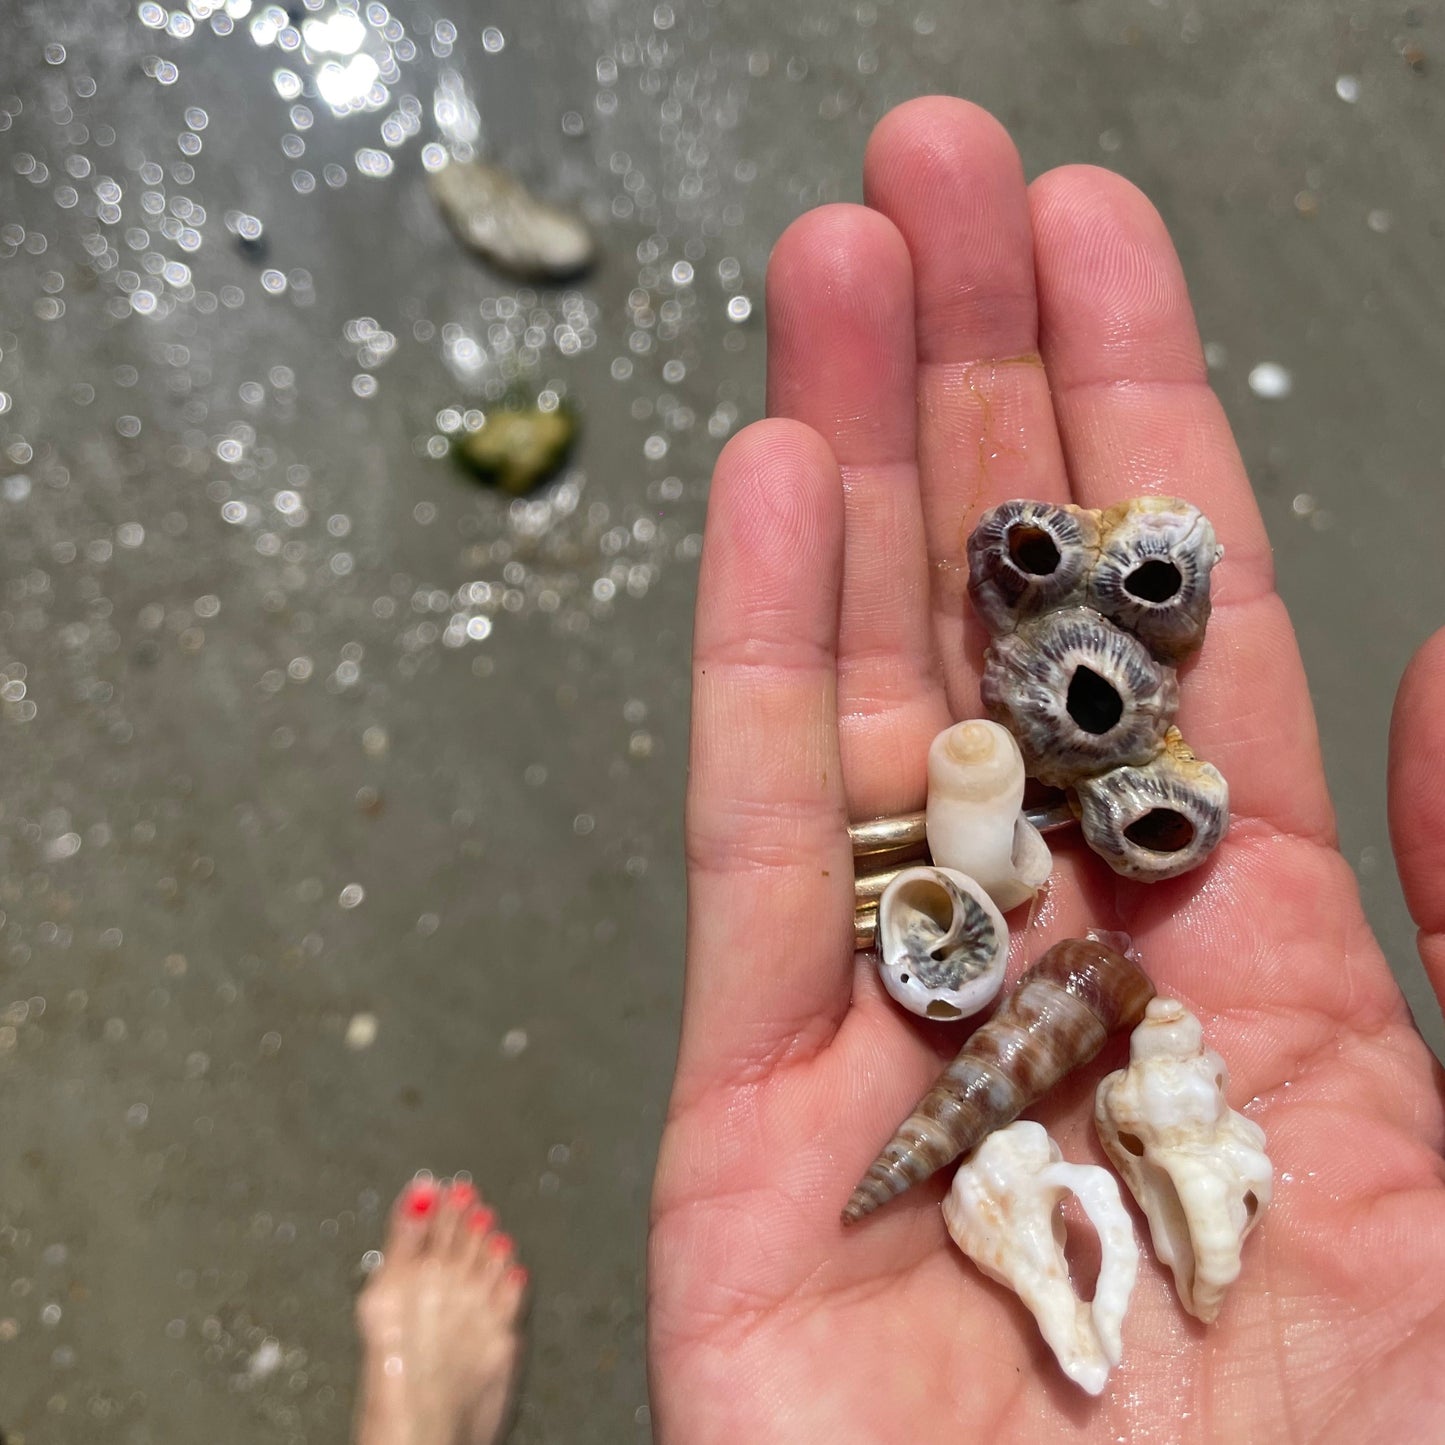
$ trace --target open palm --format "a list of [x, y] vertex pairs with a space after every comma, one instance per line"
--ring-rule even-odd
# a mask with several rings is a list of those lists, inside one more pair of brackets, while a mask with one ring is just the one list
[[[1103, 1439], [1445, 1439], [1445, 1199], [1440, 1082], [1363, 917], [1352, 875], [1337, 851], [1308, 696], [1287, 614], [1272, 589], [1270, 548], [1221, 408], [1208, 386], [1182, 273], [1161, 221], [1142, 195], [1115, 175], [1083, 167], [1050, 172], [1026, 188], [1012, 143], [993, 119], [962, 101], [925, 99], [893, 111], [872, 137], [864, 170], [868, 207], [828, 206], [799, 220], [778, 243], [769, 278], [769, 412], [729, 445], [715, 473], [699, 596], [688, 839], [691, 892], [685, 1015], [675, 1090], [658, 1168], [651, 1249], [651, 1369], [659, 1437], [683, 1442], [1045, 1440], [1066, 1433]], [[1264, 1126], [1276, 1169], [1275, 1200], [1217, 1323], [1205, 1329], [1182, 1313], [1166, 1270], [1145, 1262], [1124, 1331], [1125, 1357], [1098, 1401], [1066, 1382], [1017, 1299], [982, 1276], [948, 1241], [938, 1206], [949, 1172], [845, 1232], [838, 1214], [853, 1185], [966, 1034], [901, 1014], [853, 948], [853, 883], [846, 822], [922, 806], [928, 741], [954, 718], [975, 716], [983, 634], [967, 609], [965, 542], [982, 508], [1016, 495], [1097, 507], [1141, 493], [1180, 494], [1207, 511], [1224, 546], [1208, 640], [1182, 685], [1181, 731], [1231, 782], [1233, 822], [1224, 845], [1201, 871], [1151, 888], [1119, 880], [1075, 841], [1058, 846], [1045, 903], [1029, 927], [1017, 912], [1010, 978], [1054, 941], [1096, 927], [1127, 930], [1161, 992], [1184, 999], [1233, 1070], [1230, 1101]], [[1423, 925], [1445, 923], [1445, 648], [1417, 663], [1397, 716], [1396, 838], [1410, 901]], [[1034, 1110], [1071, 1159], [1103, 1162], [1089, 1120], [1102, 1060]]]

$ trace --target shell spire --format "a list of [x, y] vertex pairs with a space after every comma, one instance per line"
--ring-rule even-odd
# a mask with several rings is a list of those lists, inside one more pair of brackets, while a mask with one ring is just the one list
[[859, 1220], [974, 1147], [991, 1132], [1007, 1124], [1067, 1074], [1096, 1056], [1111, 1033], [1137, 1025], [1156, 990], [1139, 965], [1119, 951], [1095, 939], [1068, 939], [1052, 946], [1023, 977], [996, 1014], [979, 1028], [902, 1125], [854, 1191], [841, 1215], [845, 1226]]

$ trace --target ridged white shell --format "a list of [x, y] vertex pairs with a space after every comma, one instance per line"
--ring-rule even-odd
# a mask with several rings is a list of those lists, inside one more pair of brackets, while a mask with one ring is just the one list
[[[955, 1242], [987, 1276], [1015, 1291], [1032, 1314], [1067, 1376], [1090, 1394], [1099, 1394], [1122, 1355], [1122, 1325], [1137, 1275], [1139, 1249], [1115, 1180], [1099, 1166], [1063, 1163], [1059, 1148], [1039, 1123], [1018, 1121], [989, 1135], [960, 1167], [942, 1207], [947, 1228]], [[1064, 1250], [1065, 1229], [1060, 1203], [1067, 1193], [1074, 1193], [1100, 1240], [1101, 1264], [1092, 1301], [1082, 1302], [1072, 1286]]]
[[930, 853], [935, 864], [961, 872], [977, 881], [1004, 913], [1033, 897], [1048, 877], [1053, 862], [1040, 832], [1021, 815], [1026, 776], [1022, 754], [1012, 734], [998, 723], [977, 719], [958, 723], [935, 736], [929, 752], [926, 827]]
[[924, 865], [900, 870], [880, 896], [877, 935], [880, 976], [888, 993], [910, 1012], [933, 1019], [954, 1020], [979, 1012], [998, 995], [1007, 966], [1008, 930], [1001, 913], [977, 882], [956, 870]]
[[1131, 1037], [1129, 1067], [1106, 1076], [1096, 1094], [1096, 1124], [1103, 1146], [1148, 1219], [1155, 1252], [1172, 1269], [1180, 1300], [1187, 1312], [1208, 1323], [1217, 1317], [1226, 1291], [1240, 1273], [1243, 1242], [1262, 1217], [1272, 1196], [1272, 1165], [1264, 1152], [1264, 1130], [1227, 1105], [1228, 1074], [1220, 1055], [1204, 1047], [1199, 1020], [1177, 1000], [1155, 998]]

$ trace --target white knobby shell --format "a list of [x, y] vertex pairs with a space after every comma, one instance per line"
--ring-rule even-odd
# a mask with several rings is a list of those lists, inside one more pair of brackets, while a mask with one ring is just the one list
[[[950, 1236], [987, 1276], [1015, 1291], [1033, 1316], [1067, 1376], [1090, 1394], [1099, 1394], [1122, 1355], [1122, 1324], [1137, 1276], [1138, 1252], [1130, 1220], [1114, 1180], [1103, 1167], [1065, 1163], [1057, 1145], [1037, 1122], [1017, 1121], [987, 1136], [959, 1168], [942, 1208]], [[1072, 1192], [1097, 1233], [1101, 1249], [1101, 1264], [1092, 1302], [1081, 1301], [1070, 1281], [1061, 1200]]]
[[1040, 832], [1022, 815], [1026, 767], [1014, 736], [998, 723], [977, 719], [958, 723], [936, 735], [929, 750], [926, 831], [931, 855], [936, 865], [957, 870], [976, 880], [1004, 913], [1033, 897], [1051, 872], [1051, 854]]
[[877, 938], [880, 976], [888, 993], [909, 1011], [927, 1018], [950, 1020], [967, 1017], [986, 1007], [1000, 991], [1007, 965], [1008, 928], [998, 908], [974, 879], [952, 869], [922, 865], [901, 870], [890, 882], [879, 899]]
[[1272, 1165], [1264, 1151], [1264, 1130], [1227, 1105], [1228, 1072], [1218, 1053], [1204, 1047], [1199, 1020], [1177, 1000], [1155, 998], [1131, 1037], [1129, 1066], [1106, 1077], [1097, 1090], [1095, 1120], [1103, 1146], [1148, 1219], [1155, 1252], [1172, 1269], [1180, 1301], [1188, 1312], [1206, 1323], [1217, 1318], [1227, 1288], [1239, 1276], [1243, 1242], [1262, 1217], [1272, 1197]]

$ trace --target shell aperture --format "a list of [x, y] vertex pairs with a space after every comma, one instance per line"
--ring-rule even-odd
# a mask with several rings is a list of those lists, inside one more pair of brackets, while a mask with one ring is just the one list
[[997, 907], [976, 881], [954, 870], [932, 866], [904, 868], [889, 882], [878, 903], [879, 972], [887, 992], [908, 1010], [923, 1017], [944, 1020], [962, 1019], [988, 1006], [1001, 988], [1007, 967], [1008, 929]]

